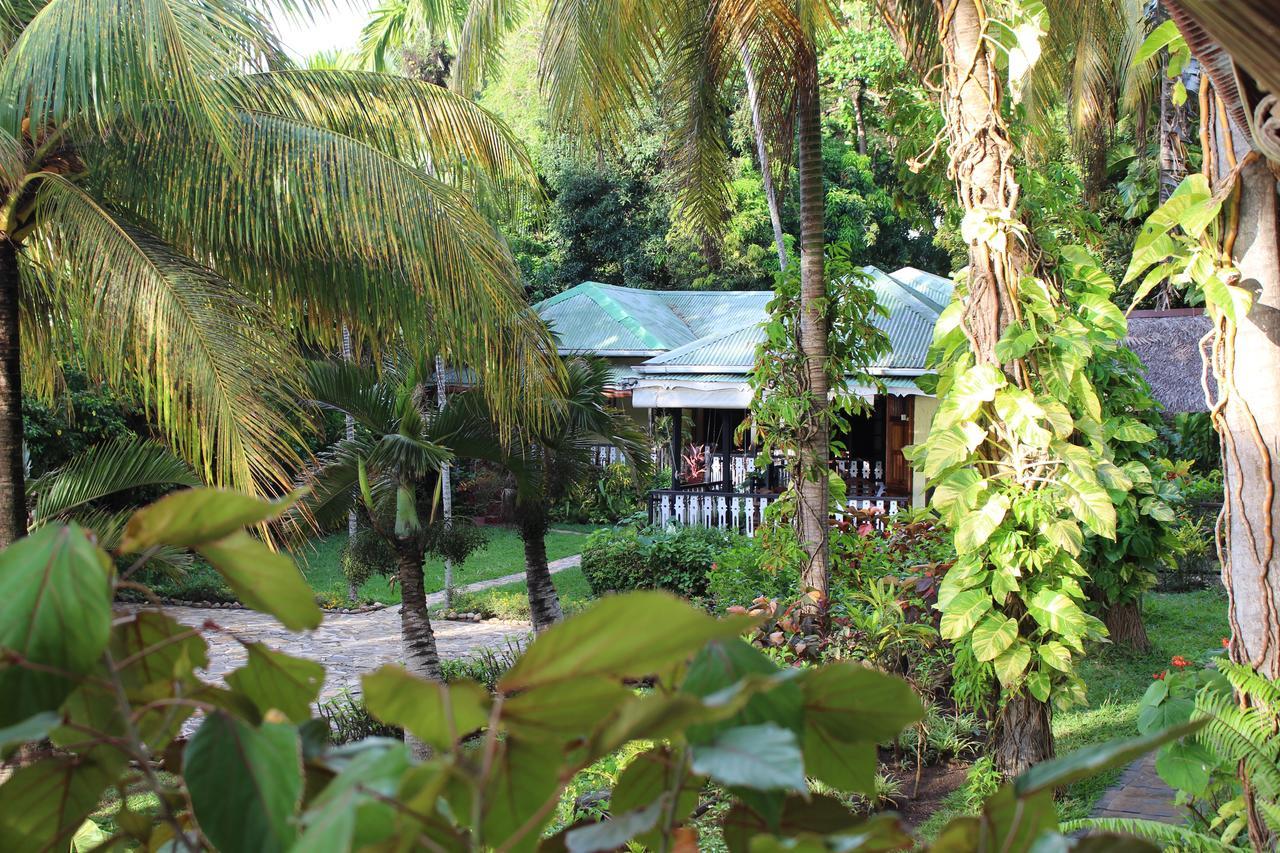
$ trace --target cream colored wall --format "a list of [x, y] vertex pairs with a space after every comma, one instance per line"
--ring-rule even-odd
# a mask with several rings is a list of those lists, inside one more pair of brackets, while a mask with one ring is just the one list
[[[913, 443], [918, 444], [925, 442], [934, 415], [937, 409], [937, 401], [936, 397], [916, 396], [914, 401], [913, 424]], [[922, 473], [913, 469], [912, 476], [912, 507], [921, 507], [925, 506], [926, 479]]]

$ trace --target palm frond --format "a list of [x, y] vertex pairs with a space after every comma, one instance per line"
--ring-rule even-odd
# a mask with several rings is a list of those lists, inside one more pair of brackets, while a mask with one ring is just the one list
[[231, 100], [244, 109], [270, 113], [333, 131], [376, 147], [388, 156], [426, 168], [431, 174], [448, 179], [451, 173], [476, 170], [513, 188], [531, 191], [538, 187], [537, 173], [526, 150], [503, 121], [471, 101], [439, 86], [398, 76], [365, 71], [329, 69], [296, 69], [280, 72], [231, 77], [224, 81]]
[[[303, 527], [314, 526], [323, 531], [333, 529], [346, 521], [349, 511], [360, 502], [359, 487], [359, 469], [361, 464], [367, 461], [374, 448], [374, 440], [367, 436], [358, 436], [352, 440], [342, 439], [317, 455], [316, 463], [299, 482], [299, 487], [306, 489], [296, 512], [291, 513], [291, 519]], [[394, 493], [394, 485], [374, 472], [370, 488], [375, 497]]]
[[172, 446], [209, 482], [263, 495], [287, 487], [298, 464], [299, 429], [284, 413], [299, 396], [295, 357], [287, 335], [270, 324], [261, 311], [216, 274], [193, 263], [150, 234], [109, 212], [78, 186], [56, 175], [41, 177], [37, 198], [43, 214], [31, 248], [48, 272], [72, 322], [70, 329], [51, 328], [51, 334], [66, 335], [82, 350], [92, 373], [118, 382], [129, 376], [141, 387], [142, 402]]
[[153, 226], [182, 251], [210, 259], [215, 270], [258, 293], [264, 303], [297, 318], [308, 336], [333, 343], [343, 322], [363, 340], [385, 341], [402, 335], [407, 340], [430, 342], [454, 363], [479, 373], [505, 423], [538, 415], [522, 406], [526, 389], [554, 382], [556, 367], [547, 332], [525, 300], [519, 272], [503, 238], [459, 190], [352, 137], [280, 115], [240, 113], [234, 138], [240, 161], [232, 166], [212, 156], [211, 143], [177, 125], [153, 126], [148, 136], [119, 136], [99, 144], [101, 191]]
[[312, 361], [305, 366], [305, 383], [308, 402], [349, 415], [372, 434], [381, 434], [397, 417], [397, 403], [393, 394], [380, 380], [376, 371], [358, 364], [332, 361]]
[[360, 35], [359, 54], [364, 65], [378, 71], [389, 71], [391, 51], [413, 44], [418, 38], [437, 39], [448, 39], [459, 33], [466, 12], [465, 5], [457, 0], [385, 0], [372, 10], [370, 17]]
[[540, 85], [547, 98], [548, 115], [552, 124], [567, 131], [576, 131], [584, 139], [605, 140], [633, 125], [637, 107], [660, 68], [661, 39], [672, 5], [662, 0], [550, 0], [540, 55]]
[[493, 73], [500, 58], [502, 40], [514, 30], [528, 13], [528, 4], [523, 0], [472, 0], [467, 6], [467, 13], [458, 40], [458, 48], [453, 77], [453, 87], [461, 94], [469, 97], [479, 90], [485, 76]]
[[92, 503], [133, 490], [159, 486], [196, 487], [202, 483], [190, 466], [161, 443], [135, 436], [128, 436], [91, 446], [61, 467], [38, 478], [28, 485], [29, 493], [34, 500], [33, 521], [38, 524], [54, 518], [63, 517]]
[[1168, 846], [1174, 846], [1189, 853], [1220, 853], [1224, 850], [1239, 849], [1225, 847], [1219, 839], [1195, 831], [1186, 827], [1144, 819], [1108, 818], [1085, 818], [1061, 822], [1060, 832], [1071, 833], [1081, 830], [1090, 830], [1132, 836]]
[[221, 73], [253, 65], [277, 49], [263, 36], [262, 19], [232, 0], [58, 0], [45, 4], [22, 28], [0, 62], [0, 89], [8, 94], [0, 108], [0, 125], [16, 138], [29, 120], [32, 136], [40, 140], [49, 128], [79, 121], [101, 134], [123, 122], [135, 121], [159, 103], [169, 104], [178, 120], [222, 140], [229, 117], [228, 107], [214, 81]]

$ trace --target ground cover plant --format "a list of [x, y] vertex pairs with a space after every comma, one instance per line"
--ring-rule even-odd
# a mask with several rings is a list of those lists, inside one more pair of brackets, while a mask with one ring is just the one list
[[[910, 687], [896, 678], [845, 662], [796, 672], [780, 669], [738, 637], [752, 622], [741, 616], [718, 620], [667, 594], [653, 591], [607, 598], [585, 613], [543, 633], [496, 682], [494, 694], [465, 677], [448, 685], [417, 678], [398, 666], [385, 666], [363, 677], [363, 702], [372, 716], [431, 746], [431, 757], [416, 761], [404, 744], [377, 738], [339, 747], [327, 746], [328, 726], [310, 715], [324, 675], [323, 666], [248, 642], [249, 660], [219, 687], [202, 681], [195, 672], [208, 661], [205, 640], [155, 609], [112, 620], [111, 601], [122, 574], [77, 526], [50, 525], [0, 553], [0, 684], [13, 699], [0, 709], [5, 750], [25, 744], [25, 761], [0, 787], [0, 829], [10, 850], [27, 851], [103, 834], [101, 825], [86, 822], [110, 788], [118, 790], [106, 840], [155, 849], [257, 851], [315, 847], [343, 851], [401, 842], [451, 849], [535, 850], [573, 776], [637, 740], [642, 748], [612, 785], [609, 820], [578, 819], [546, 842], [580, 850], [607, 850], [634, 839], [663, 848], [697, 843], [698, 828], [689, 821], [707, 783], [726, 792], [718, 830], [732, 850], [838, 845], [845, 850], [885, 849], [913, 843], [891, 816], [864, 817], [836, 796], [810, 793], [807, 776], [842, 791], [873, 795], [876, 748], [921, 714]], [[202, 553], [249, 603], [294, 630], [317, 626], [322, 618], [291, 561], [270, 551], [244, 531], [286, 510], [288, 505], [195, 488], [170, 495], [132, 515], [118, 553], [140, 559], [157, 546], [192, 548]], [[1058, 835], [1053, 789], [1125, 761], [1195, 729], [1194, 725], [1107, 746], [1039, 767], [989, 797], [978, 817], [956, 820], [941, 835], [946, 850], [1022, 849], [1034, 841], [1069, 850], [1073, 842]], [[188, 743], [173, 743], [183, 723], [199, 711], [203, 716]], [[62, 631], [70, 607], [83, 630]], [[155, 801], [130, 797], [145, 787]]]

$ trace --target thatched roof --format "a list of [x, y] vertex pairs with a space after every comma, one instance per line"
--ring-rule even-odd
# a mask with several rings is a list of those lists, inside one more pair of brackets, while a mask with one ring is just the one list
[[[1134, 311], [1129, 318], [1129, 333], [1127, 344], [1140, 358], [1146, 369], [1146, 377], [1154, 395], [1168, 414], [1207, 411], [1201, 382], [1202, 364], [1198, 341], [1212, 329], [1209, 319], [1202, 313], [1192, 313], [1186, 310], [1169, 311]], [[1210, 390], [1216, 392], [1211, 379]]]

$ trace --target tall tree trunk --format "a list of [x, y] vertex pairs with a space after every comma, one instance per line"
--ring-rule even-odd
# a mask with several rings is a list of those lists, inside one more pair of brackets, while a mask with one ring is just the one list
[[828, 478], [830, 442], [827, 420], [828, 384], [826, 369], [828, 328], [824, 268], [824, 219], [825, 207], [821, 152], [821, 120], [816, 59], [811, 53], [800, 71], [798, 106], [798, 174], [801, 214], [801, 270], [799, 346], [805, 360], [812, 409], [807, 432], [799, 437], [797, 467], [798, 531], [807, 558], [801, 574], [802, 591], [801, 624], [806, 634], [825, 632], [829, 581], [828, 523], [829, 515], [829, 491]]
[[[1253, 151], [1243, 129], [1235, 127], [1223, 112], [1221, 99], [1212, 98], [1214, 106], [1200, 120], [1208, 123], [1214, 191], [1224, 190], [1233, 165], [1252, 155], [1253, 159], [1240, 170], [1239, 181], [1228, 204], [1226, 244], [1241, 275], [1241, 285], [1253, 293], [1253, 306], [1234, 331], [1220, 324], [1214, 347], [1222, 364], [1217, 368], [1221, 414], [1217, 421], [1224, 448], [1222, 458], [1225, 477], [1220, 549], [1232, 635], [1228, 646], [1231, 660], [1251, 665], [1268, 678], [1280, 678], [1280, 572], [1276, 522], [1280, 514], [1280, 328], [1280, 223], [1274, 167]], [[1274, 840], [1258, 808], [1242, 764], [1249, 836], [1254, 849], [1272, 849]]]
[[[441, 503], [443, 519], [446, 530], [451, 530], [453, 521], [451, 474], [451, 465], [446, 462], [441, 466], [440, 477]], [[444, 375], [445, 364], [442, 356], [436, 355], [434, 363], [436, 377], [437, 409], [444, 410], [446, 403], [446, 385]], [[454, 595], [453, 582], [453, 565], [451, 559], [445, 557], [443, 561], [444, 575], [444, 592], [446, 608], [452, 608]]]
[[[1158, 200], [1163, 204], [1187, 175], [1187, 156], [1184, 141], [1188, 135], [1186, 105], [1179, 106], [1173, 103], [1174, 81], [1169, 79], [1165, 71], [1168, 59], [1166, 55], [1160, 62], [1160, 88], [1158, 138], [1159, 147], [1158, 180]], [[1164, 310], [1172, 306], [1177, 291], [1171, 281], [1165, 280], [1155, 289], [1154, 298], [1156, 308]], [[1159, 22], [1168, 18], [1163, 6], [1157, 4]]]
[[762, 176], [763, 187], [770, 216], [774, 239], [781, 270], [785, 270], [787, 266], [787, 256], [781, 219], [780, 209], [759, 106], [759, 96], [748, 46], [744, 44], [741, 50], [741, 54], [758, 158]]
[[855, 119], [855, 127], [857, 142], [857, 149], [859, 154], [865, 156], [867, 152], [867, 137], [864, 119], [863, 103], [866, 84], [859, 78], [855, 78], [852, 84], [851, 100]]
[[0, 547], [5, 547], [27, 533], [27, 505], [25, 492], [24, 439], [22, 408], [20, 317], [21, 289], [17, 246], [7, 238], [0, 238]]
[[545, 541], [548, 525], [545, 509], [540, 503], [535, 506], [520, 506], [517, 510], [519, 517], [519, 531], [524, 548], [526, 569], [526, 583], [534, 631], [541, 632], [562, 619], [562, 610], [549, 567]]
[[[403, 659], [404, 668], [414, 676], [441, 682], [442, 674], [435, 637], [427, 609], [423, 566], [425, 554], [423, 549], [414, 538], [397, 538], [394, 543], [402, 602], [400, 611]], [[430, 748], [407, 733], [404, 739], [416, 757], [425, 758], [430, 757]]]
[[[975, 0], [961, 0], [950, 6], [946, 32], [940, 33], [944, 58], [942, 99], [951, 167], [959, 202], [966, 215], [996, 218], [1017, 216], [1020, 189], [1014, 171], [1015, 151], [1000, 113], [1002, 98], [999, 73], [993, 65], [984, 33], [983, 13]], [[977, 239], [969, 246], [969, 278], [962, 322], [976, 362], [999, 365], [1008, 372], [994, 352], [1005, 328], [1016, 318], [1012, 293], [1030, 266], [1031, 236], [1025, 242], [1010, 236], [1003, 251]], [[991, 733], [992, 749], [999, 771], [1011, 777], [1054, 755], [1050, 708], [1025, 691], [1008, 699], [1003, 712], [997, 717]]]
[[[342, 329], [342, 355], [344, 362], [349, 364], [353, 362], [352, 340], [349, 326], [344, 323]], [[354, 540], [357, 535], [358, 522], [356, 509], [353, 507], [348, 514], [348, 539], [349, 543]], [[344, 417], [345, 437], [349, 443], [355, 440], [355, 418], [349, 414]], [[348, 599], [350, 603], [356, 603], [358, 596], [358, 591], [355, 582], [348, 582]]]

